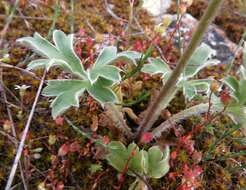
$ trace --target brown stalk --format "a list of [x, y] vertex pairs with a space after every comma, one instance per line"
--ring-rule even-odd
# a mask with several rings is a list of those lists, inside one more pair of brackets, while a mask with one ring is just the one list
[[171, 100], [171, 98], [170, 97], [174, 95], [174, 93], [177, 89], [177, 84], [178, 80], [189, 60], [196, 48], [199, 44], [209, 25], [211, 23], [215, 16], [220, 6], [223, 2], [223, 0], [214, 0], [210, 1], [209, 5], [206, 11], [198, 24], [198, 25], [189, 45], [180, 59], [176, 67], [167, 81], [160, 91], [160, 94], [150, 106], [148, 109], [146, 116], [143, 121], [139, 128], [139, 130], [136, 137], [138, 141], [140, 140], [143, 133], [149, 130], [152, 126], [158, 117], [161, 110], [165, 108]]

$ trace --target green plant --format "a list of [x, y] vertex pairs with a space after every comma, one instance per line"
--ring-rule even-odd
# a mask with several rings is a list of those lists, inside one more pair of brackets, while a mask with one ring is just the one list
[[75, 78], [71, 79], [57, 80], [52, 80], [48, 81], [47, 87], [43, 89], [43, 95], [49, 97], [56, 97], [51, 104], [53, 119], [60, 115], [71, 106], [79, 107], [79, 97], [83, 95], [86, 90], [89, 94], [103, 105], [106, 103], [115, 103], [118, 101], [116, 95], [111, 87], [115, 84], [121, 81], [120, 69], [112, 65], [112, 64], [121, 59], [124, 59], [133, 64], [136, 65], [136, 60], [141, 58], [141, 54], [133, 51], [128, 51], [117, 53], [116, 47], [106, 47], [102, 50], [97, 59], [92, 67], [85, 70], [81, 61], [75, 53], [73, 47], [73, 34], [65, 35], [62, 31], [56, 30], [53, 33], [53, 39], [55, 46], [37, 33], [34, 34], [34, 37], [24, 37], [17, 40], [35, 51], [39, 55], [46, 58], [32, 61], [27, 68], [28, 70], [40, 68], [46, 68], [48, 70], [53, 66], [59, 66], [65, 71], [73, 75]]
[[[219, 61], [211, 58], [214, 53], [214, 50], [210, 48], [211, 47], [205, 44], [201, 44], [195, 51], [188, 62], [187, 66], [185, 67], [184, 71], [179, 78], [176, 87], [176, 91], [180, 89], [184, 91], [183, 92], [185, 96], [188, 100], [190, 100], [195, 97], [198, 93], [204, 93], [207, 95], [209, 91], [210, 81], [211, 83], [212, 79], [190, 79], [192, 78], [201, 70], [206, 67], [210, 65], [215, 65], [219, 63]], [[163, 79], [163, 83], [165, 83], [172, 73], [172, 70], [171, 70], [166, 62], [160, 58], [149, 58], [149, 64], [145, 64], [143, 68], [142, 67], [142, 72], [144, 72], [152, 75], [157, 74], [161, 74]], [[171, 100], [173, 98], [175, 94], [174, 93], [172, 98], [171, 96]]]
[[196, 30], [193, 35], [191, 41], [189, 45], [186, 49], [184, 53], [181, 57], [176, 67], [170, 76], [167, 81], [161, 89], [159, 94], [151, 104], [147, 111], [146, 116], [142, 122], [139, 128], [138, 134], [137, 135], [137, 139], [140, 140], [142, 136], [145, 132], [149, 131], [152, 126], [159, 116], [159, 113], [160, 115], [162, 109], [166, 108], [177, 90], [177, 84], [180, 77], [184, 71], [191, 57], [202, 39], [203, 35], [215, 16], [218, 10], [223, 2], [223, 0], [214, 0], [210, 2], [208, 7], [197, 26]]
[[137, 178], [137, 182], [134, 182], [133, 185], [136, 183], [141, 183], [141, 179], [138, 179], [138, 175], [143, 176], [149, 178], [160, 178], [164, 176], [169, 170], [169, 147], [165, 148], [163, 153], [158, 146], [153, 146], [148, 149], [148, 151], [141, 149], [134, 143], [129, 144], [127, 148], [125, 145], [118, 141], [113, 141], [108, 145], [109, 151], [109, 155], [108, 153], [107, 159], [110, 165], [114, 167], [118, 172], [124, 172], [124, 170], [127, 166], [127, 174], [133, 176]]

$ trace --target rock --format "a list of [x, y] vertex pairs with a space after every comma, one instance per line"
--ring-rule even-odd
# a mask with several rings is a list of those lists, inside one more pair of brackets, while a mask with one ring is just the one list
[[158, 17], [167, 12], [167, 10], [171, 5], [171, 0], [143, 0], [143, 3], [142, 8], [146, 9], [152, 16], [157, 17]]
[[[203, 42], [210, 46], [210, 47], [216, 51], [216, 54], [214, 58], [219, 60], [220, 62], [225, 64], [229, 63], [234, 55], [235, 49], [236, 51], [237, 46], [236, 44], [229, 40], [224, 31], [222, 30], [217, 26], [213, 24], [208, 28], [208, 30], [203, 38]], [[195, 30], [196, 25], [198, 24], [198, 20], [191, 15], [187, 13], [182, 16], [180, 30], [182, 38], [181, 39], [184, 47], [187, 47], [190, 41], [192, 35]], [[166, 14], [167, 15], [163, 15], [163, 19], [171, 19], [171, 23], [168, 27], [164, 34], [164, 36], [170, 36], [173, 32], [174, 34], [174, 43], [178, 48], [178, 39], [179, 35], [178, 31], [175, 31], [177, 16], [178, 15], [174, 15]]]

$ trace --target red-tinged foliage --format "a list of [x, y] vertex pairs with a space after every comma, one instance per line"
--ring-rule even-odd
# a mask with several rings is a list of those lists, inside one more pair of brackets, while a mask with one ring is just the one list
[[58, 152], [58, 156], [63, 156], [67, 155], [67, 154], [69, 151], [69, 146], [67, 144], [63, 144], [59, 149]]
[[172, 160], [175, 160], [177, 157], [177, 151], [173, 151], [173, 153], [172, 151], [170, 156]]
[[152, 141], [153, 139], [153, 134], [150, 132], [145, 132], [142, 136], [140, 142], [144, 143], [148, 143]]
[[178, 190], [193, 190], [198, 187], [200, 186], [200, 182], [197, 179], [198, 176], [203, 172], [202, 168], [196, 165], [194, 165], [191, 167], [190, 167], [186, 164], [183, 165], [183, 170], [182, 183], [178, 188]]
[[29, 155], [29, 149], [25, 148], [23, 151], [23, 154], [25, 157]]
[[60, 116], [58, 116], [55, 120], [56, 125], [61, 126], [64, 124], [64, 118]]
[[105, 145], [107, 145], [110, 141], [109, 137], [107, 136], [103, 136], [102, 140]]
[[76, 141], [72, 143], [69, 145], [69, 152], [73, 152], [71, 153], [75, 152], [78, 152], [80, 149], [81, 148], [79, 143]]
[[195, 141], [190, 139], [193, 137], [189, 134], [187, 135], [181, 136], [179, 139], [179, 144], [178, 142], [179, 146], [180, 146], [187, 150], [187, 151], [190, 155], [192, 154], [194, 150], [194, 147]]
[[83, 37], [86, 35], [86, 30], [84, 28], [80, 28], [79, 30], [79, 34], [82, 38]]
[[63, 190], [64, 188], [64, 183], [61, 181], [59, 181], [56, 186], [55, 190]]
[[202, 159], [202, 154], [203, 156], [202, 152], [198, 151], [195, 150], [192, 155], [192, 159], [193, 159], [195, 163], [199, 163]]
[[220, 99], [222, 103], [226, 106], [227, 105], [231, 102], [232, 99], [228, 91], [226, 90], [222, 90], [224, 91], [221, 91], [220, 95]]

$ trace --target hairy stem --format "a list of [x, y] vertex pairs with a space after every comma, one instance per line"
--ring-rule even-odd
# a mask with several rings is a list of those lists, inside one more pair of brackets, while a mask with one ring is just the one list
[[192, 37], [191, 41], [189, 45], [180, 59], [176, 67], [172, 73], [168, 80], [162, 88], [159, 95], [155, 100], [150, 106], [148, 109], [146, 116], [143, 121], [139, 128], [139, 130], [137, 136], [136, 135], [137, 140], [140, 140], [143, 133], [149, 130], [152, 126], [158, 117], [162, 109], [164, 109], [168, 104], [171, 101], [170, 96], [174, 93], [177, 88], [177, 83], [179, 78], [193, 53], [200, 42], [210, 23], [211, 23], [223, 1], [224, 0], [212, 0], [209, 5], [206, 11], [198, 24], [197, 28]]
[[[203, 103], [191, 107], [180, 112], [174, 115], [170, 118], [161, 124], [156, 128], [155, 128], [152, 132], [154, 138], [159, 138], [163, 132], [169, 129], [174, 125], [179, 122], [185, 119], [194, 115], [203, 114], [201, 113], [206, 113], [208, 109], [209, 105], [208, 103]], [[212, 112], [217, 111], [219, 110], [213, 107], [211, 110]]]
[[130, 128], [129, 127], [126, 123], [123, 117], [123, 115], [121, 111], [120, 111], [118, 106], [117, 106], [109, 103], [105, 105], [106, 110], [108, 110], [107, 113], [107, 114], [115, 124], [123, 133], [126, 136], [130, 138], [134, 137], [133, 136], [133, 135]]

